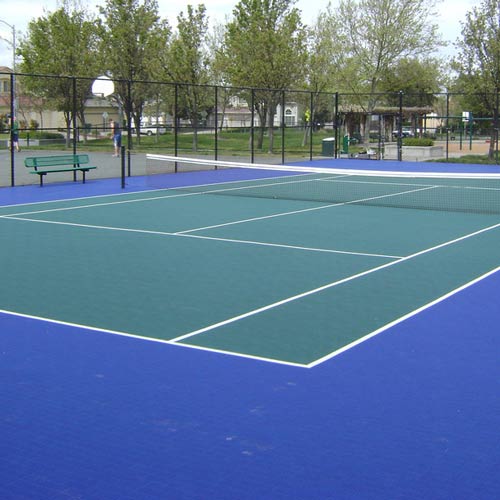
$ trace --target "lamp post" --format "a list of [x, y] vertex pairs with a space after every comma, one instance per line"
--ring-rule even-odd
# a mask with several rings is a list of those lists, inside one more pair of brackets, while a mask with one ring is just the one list
[[14, 76], [13, 82], [14, 82], [13, 94], [14, 96], [14, 109], [17, 113], [16, 105], [15, 90], [15, 84], [16, 62], [16, 29], [14, 25], [12, 25], [5, 21], [0, 19], [0, 23], [4, 24], [6, 26], [11, 30], [12, 34], [12, 40], [7, 39], [0, 34], [0, 39], [4, 40], [7, 43], [12, 47], [12, 68]]

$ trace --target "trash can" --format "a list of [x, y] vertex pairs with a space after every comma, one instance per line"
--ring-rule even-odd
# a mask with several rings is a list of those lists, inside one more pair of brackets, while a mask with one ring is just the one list
[[329, 137], [331, 138], [326, 138], [322, 140], [322, 156], [334, 156], [335, 152], [335, 137]]
[[349, 151], [350, 139], [349, 135], [344, 135], [343, 140], [343, 147], [342, 151], [347, 154]]

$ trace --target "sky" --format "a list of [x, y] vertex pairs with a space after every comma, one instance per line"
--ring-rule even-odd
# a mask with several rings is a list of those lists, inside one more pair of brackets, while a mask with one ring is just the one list
[[[60, 0], [15, 0], [0, 0], [0, 66], [12, 67], [13, 59], [13, 51], [12, 46], [13, 34], [15, 30], [17, 42], [25, 32], [30, 21], [55, 10], [60, 6]], [[464, 22], [466, 13], [474, 6], [478, 6], [481, 2], [477, 0], [442, 0], [438, 5], [438, 16], [436, 21], [439, 26], [443, 39], [451, 44], [459, 37], [461, 30], [460, 22]], [[207, 14], [210, 20], [223, 22], [231, 13], [238, 0], [197, 0], [193, 1], [185, 0], [158, 0], [160, 17], [169, 19], [169, 23], [173, 26], [177, 16], [181, 11], [185, 11], [188, 4], [198, 5], [203, 2], [207, 9]], [[302, 19], [305, 24], [312, 24], [316, 18], [319, 11], [325, 10], [330, 0], [297, 0], [295, 5], [302, 13]], [[104, 1], [80, 0], [82, 5], [86, 5], [89, 11], [97, 13], [96, 5], [102, 5]], [[452, 45], [443, 50], [443, 55], [450, 56], [455, 52]], [[338, 4], [338, 0], [332, 0], [332, 5]]]

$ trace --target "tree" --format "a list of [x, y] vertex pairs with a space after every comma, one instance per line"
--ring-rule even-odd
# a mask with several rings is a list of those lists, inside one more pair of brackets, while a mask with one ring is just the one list
[[193, 151], [197, 151], [198, 129], [200, 120], [214, 108], [214, 100], [209, 98], [214, 89], [207, 88], [210, 78], [210, 63], [208, 53], [205, 49], [205, 41], [207, 37], [208, 25], [205, 6], [201, 4], [195, 10], [191, 5], [187, 5], [187, 15], [181, 12], [178, 17], [177, 32], [174, 36], [170, 48], [170, 63], [166, 67], [166, 71], [170, 79], [174, 82], [182, 82], [180, 105], [184, 110], [185, 117], [189, 119], [194, 131], [193, 138]]
[[261, 128], [258, 147], [262, 147], [264, 126], [269, 128], [269, 152], [273, 151], [273, 125], [277, 107], [281, 97], [281, 91], [289, 88], [302, 86], [304, 79], [306, 56], [306, 30], [301, 21], [299, 10], [293, 7], [294, 0], [240, 0], [233, 10], [233, 20], [228, 23], [223, 50], [220, 55], [224, 60], [228, 78], [234, 86], [251, 87], [258, 89], [274, 89], [255, 91], [251, 96], [248, 91], [244, 92], [247, 102], [252, 102], [260, 120]]
[[[38, 75], [58, 75], [53, 77], [25, 76], [23, 80], [25, 90], [38, 98], [43, 99], [57, 110], [63, 112], [67, 130], [67, 145], [69, 145], [71, 123], [75, 112], [81, 124], [85, 124], [85, 103], [90, 92], [91, 80], [96, 75], [100, 62], [98, 50], [98, 39], [95, 22], [85, 11], [76, 9], [75, 4], [73, 10], [70, 2], [64, 2], [62, 8], [29, 23], [27, 36], [20, 42], [18, 53], [22, 58], [20, 68], [23, 73]], [[86, 79], [76, 79], [75, 75], [90, 78]]]
[[227, 109], [229, 105], [232, 94], [232, 89], [228, 86], [227, 75], [223, 58], [218, 57], [222, 49], [224, 41], [226, 29], [226, 25], [220, 22], [216, 22], [212, 27], [212, 31], [208, 34], [207, 45], [209, 53], [213, 55], [210, 62], [210, 80], [212, 84], [218, 87], [217, 103], [215, 104], [220, 112], [217, 118], [219, 122], [214, 125], [222, 130]]
[[[359, 96], [358, 103], [364, 110], [367, 117], [377, 104], [377, 94], [380, 90], [383, 79], [397, 65], [400, 60], [408, 57], [416, 59], [426, 57], [437, 49], [442, 43], [438, 33], [438, 28], [433, 19], [436, 0], [341, 0], [338, 9], [334, 10], [329, 5], [328, 14], [330, 20], [326, 24], [325, 36], [335, 36], [343, 49], [332, 55], [337, 69], [336, 76], [343, 89], [348, 90]], [[365, 140], [368, 136], [370, 127], [365, 127]], [[331, 33], [331, 26], [336, 30]]]
[[[434, 94], [439, 92], [442, 87], [443, 80], [441, 70], [442, 62], [433, 58], [426, 58], [422, 60], [411, 58], [401, 58], [392, 69], [381, 78], [380, 85], [381, 92], [396, 93], [402, 90], [405, 96], [404, 106], [417, 106], [432, 105], [434, 98]], [[398, 105], [398, 97], [393, 97], [393, 101], [389, 98], [390, 105]]]
[[[460, 90], [470, 95], [463, 100], [464, 106], [470, 106], [469, 111], [475, 111], [481, 116], [488, 114], [493, 117], [494, 121], [498, 122], [498, 98], [500, 83], [500, 0], [483, 0], [480, 5], [472, 8], [466, 15], [466, 19], [462, 26], [461, 38], [456, 42], [460, 54], [453, 60], [453, 67], [458, 73], [456, 90]], [[498, 139], [495, 132], [494, 128], [498, 129], [498, 123], [496, 123], [496, 127], [492, 127], [489, 155], [492, 159], [495, 152], [495, 144]]]
[[[310, 134], [310, 129], [316, 121], [333, 121], [337, 124], [337, 120], [329, 103], [333, 97], [324, 92], [341, 90], [336, 81], [337, 68], [334, 55], [341, 52], [342, 48], [337, 39], [335, 26], [331, 24], [332, 18], [329, 14], [330, 4], [325, 12], [320, 12], [312, 27], [308, 31], [308, 55], [306, 67], [306, 84], [312, 95], [312, 101], [310, 95], [304, 94], [308, 102], [303, 105], [307, 109], [302, 146], [306, 144]], [[318, 119], [321, 113], [323, 120]], [[309, 110], [310, 105], [313, 109]]]
[[161, 19], [158, 14], [158, 5], [156, 0], [106, 0], [104, 7], [99, 8], [105, 22], [101, 23], [101, 51], [104, 57], [105, 67], [115, 81], [115, 93], [126, 114], [131, 116], [139, 139], [140, 124], [144, 106], [148, 99], [154, 98], [158, 93], [158, 87], [149, 83], [160, 75], [171, 33], [167, 21]]

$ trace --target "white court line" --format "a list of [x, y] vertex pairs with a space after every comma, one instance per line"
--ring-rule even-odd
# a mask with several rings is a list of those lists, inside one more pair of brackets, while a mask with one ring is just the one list
[[[186, 190], [201, 187], [211, 187], [230, 184], [240, 183], [246, 181], [230, 181], [222, 183], [218, 183], [202, 185], [173, 187], [164, 189], [158, 191], [170, 193], [171, 192], [182, 191], [184, 192], [173, 194], [167, 194], [160, 196], [154, 196], [124, 200], [73, 206], [48, 209], [0, 215], [0, 218], [6, 218], [24, 215], [32, 215], [62, 211], [60, 212], [82, 209], [144, 202], [155, 201], [165, 199], [171, 199], [205, 195], [206, 194], [215, 194], [233, 191], [290, 184], [295, 184], [309, 182], [318, 182], [317, 178], [296, 180], [303, 176], [292, 176], [288, 182], [278, 182], [259, 184], [254, 184], [247, 186], [230, 187], [221, 189], [210, 189], [202, 191], [188, 191]], [[56, 203], [55, 201], [51, 201], [46, 203]], [[259, 181], [268, 179], [257, 179]], [[9, 207], [15, 207], [18, 205], [13, 205]], [[132, 195], [135, 193], [128, 193], [127, 194]], [[0, 206], [0, 210], [5, 207]], [[73, 201], [69, 198], [68, 202]], [[78, 198], [81, 200], [86, 198]], [[289, 178], [286, 175], [285, 179]], [[256, 180], [249, 180], [248, 182]], [[110, 195], [103, 195], [104, 197]]]
[[223, 227], [232, 225], [245, 223], [268, 219], [319, 210], [328, 209], [342, 206], [360, 204], [376, 200], [400, 196], [407, 194], [433, 189], [437, 186], [427, 186], [411, 190], [365, 198], [343, 202], [334, 203], [292, 211], [285, 212], [264, 216], [262, 216], [225, 223], [202, 227], [176, 232], [175, 234], [185, 234], [193, 232]]
[[187, 333], [171, 340], [173, 342], [180, 342], [184, 340], [242, 320], [249, 317], [257, 315], [264, 312], [303, 298], [313, 295], [349, 282], [395, 265], [459, 242], [500, 227], [500, 223], [493, 225], [474, 232], [415, 253], [394, 261], [367, 270], [331, 283], [322, 286], [281, 300], [228, 319], [219, 322]]
[[425, 305], [389, 323], [365, 336], [343, 347], [308, 364], [287, 361], [235, 352], [195, 345], [179, 343], [176, 339], [168, 340], [160, 339], [152, 337], [147, 337], [135, 334], [74, 323], [12, 311], [0, 309], [0, 313], [7, 315], [19, 317], [86, 330], [126, 337], [144, 341], [171, 345], [216, 353], [288, 366], [311, 369], [343, 353], [383, 332], [439, 303], [485, 279], [499, 271], [500, 267], [494, 269]]
[[[205, 194], [210, 194], [210, 192], [183, 193], [169, 196], [152, 197], [144, 199], [124, 200], [113, 202], [92, 204], [72, 207], [66, 207], [1, 215], [0, 218], [63, 225], [120, 231], [126, 231], [147, 234], [157, 234], [173, 236], [196, 236], [189, 233], [235, 225], [314, 211], [367, 202], [391, 197], [400, 196], [411, 193], [433, 189], [436, 186], [427, 186], [416, 189], [344, 202], [317, 206], [291, 211], [239, 220], [176, 232], [165, 232], [103, 226], [95, 225], [33, 219], [26, 217], [26, 215], [36, 215], [48, 213], [121, 204], [155, 200], [167, 198], [173, 198]], [[309, 250], [313, 248], [289, 245], [225, 238], [220, 238], [205, 236], [197, 236], [203, 239], [268, 246]], [[371, 256], [387, 258], [400, 258], [400, 256], [327, 249], [314, 249], [314, 251]], [[219, 193], [221, 190], [214, 191]]]
[[76, 223], [38, 219], [34, 219], [23, 217], [6, 216], [5, 218], [21, 221], [45, 224], [103, 230], [143, 234], [189, 238], [240, 244], [281, 248], [306, 251], [359, 256], [364, 256], [391, 259], [398, 259], [402, 256], [360, 252], [346, 251], [330, 249], [300, 246], [257, 241], [205, 236], [201, 235], [197, 235], [138, 229], [124, 228]]
[[434, 300], [395, 320], [343, 347], [308, 364], [306, 368], [312, 368], [321, 364], [341, 354], [389, 329], [445, 300], [454, 295], [464, 290], [485, 279], [499, 271], [500, 267], [494, 269], [471, 281]]
[[[247, 357], [255, 359], [261, 359], [265, 361], [270, 361], [297, 366], [303, 366], [312, 367], [336, 355], [350, 347], [346, 346], [340, 350], [330, 354], [323, 358], [314, 362], [309, 365], [303, 365], [294, 363], [284, 362], [277, 360], [270, 360], [266, 358], [261, 358], [253, 356], [242, 355], [238, 353], [229, 352], [206, 348], [199, 346], [192, 346], [180, 343], [180, 340], [185, 338], [189, 334], [167, 341], [147, 338], [136, 335], [119, 332], [108, 331], [108, 332], [147, 340], [172, 344], [181, 345], [188, 347], [199, 349], [225, 353], [242, 357]], [[192, 237], [225, 241], [224, 239], [190, 235], [184, 235], [172, 233], [164, 233], [153, 231], [127, 229], [125, 228], [111, 228], [103, 226], [94, 226], [79, 224], [63, 223], [51, 221], [44, 221], [19, 217], [14, 217], [12, 213], [11, 215], [5, 215], [0, 217], [11, 218], [21, 220], [36, 222], [70, 225], [85, 227], [92, 227], [100, 229], [108, 229], [120, 231], [128, 231], [141, 233], [158, 234]], [[456, 242], [496, 228], [500, 226], [500, 223], [483, 229], [456, 239], [406, 257], [401, 258], [393, 256], [392, 258], [397, 258], [398, 260], [373, 269], [350, 278], [349, 280], [378, 270], [403, 261]], [[393, 325], [418, 312], [424, 308], [420, 308], [415, 312], [405, 316], [401, 319], [391, 323], [387, 326], [380, 329], [352, 344], [351, 347], [383, 331]], [[315, 293], [324, 289], [334, 287], [342, 282], [336, 282], [300, 295], [281, 302], [279, 305], [298, 298]], [[234, 318], [229, 321], [218, 323], [217, 326], [221, 326], [229, 322], [233, 322], [249, 315], [248, 312], [247, 314]], [[226, 240], [229, 241], [234, 241], [240, 243], [261, 244], [275, 246], [284, 246], [282, 245], [276, 245], [257, 242], [249, 242], [234, 240]], [[150, 196], [149, 198], [131, 200], [127, 200], [124, 202], [148, 201], [152, 199]], [[101, 331], [107, 331], [94, 328], [81, 325], [72, 325], [74, 326]], [[197, 331], [200, 333], [217, 327], [213, 325], [208, 327]], [[206, 192], [201, 192], [197, 193], [189, 193], [176, 196], [184, 196], [200, 194], [206, 194]], [[467, 286], [465, 285], [456, 291], [446, 295], [445, 298], [448, 296], [453, 294]], [[438, 186], [426, 186], [422, 189], [432, 189]], [[63, 324], [65, 323], [49, 320], [45, 318], [36, 318]], [[397, 193], [390, 195], [383, 195], [386, 196], [397, 196], [404, 193]], [[431, 303], [429, 306], [442, 300], [444, 299], [442, 298]], [[29, 212], [24, 214], [47, 212], [45, 211], [39, 211], [37, 212]], [[157, 198], [167, 198], [172, 196], [155, 197]], [[196, 332], [191, 332], [190, 336], [196, 335]], [[323, 251], [320, 249], [308, 249], [310, 250]], [[48, 210], [51, 211], [64, 210], [62, 209]], [[96, 204], [92, 206], [99, 206], [104, 204]], [[0, 312], [11, 313], [8, 311], [0, 311]], [[276, 307], [278, 303], [270, 306]], [[357, 203], [355, 201], [345, 203]], [[413, 190], [408, 192], [419, 191], [417, 190]], [[113, 196], [111, 195], [101, 195], [104, 196]], [[302, 248], [300, 247], [290, 247], [293, 248]], [[81, 208], [85, 208], [89, 206], [84, 206]], [[81, 207], [72, 207], [76, 209]], [[392, 256], [384, 256], [388, 258]], [[18, 215], [23, 215], [22, 213]], [[480, 280], [481, 278], [476, 279]]]
[[[117, 193], [112, 193], [79, 197], [71, 198], [66, 198], [51, 200], [46, 200], [24, 203], [5, 205], [0, 205], [0, 209], [9, 208], [20, 207], [58, 203], [62, 203], [92, 199], [97, 199], [111, 197], [119, 197], [134, 196], [140, 194], [162, 192], [173, 190], [179, 190], [188, 188], [195, 188], [230, 184], [260, 181], [265, 180], [293, 178], [300, 178], [308, 174], [299, 174], [297, 175], [281, 175], [278, 177], [268, 177], [252, 179], [246, 179], [237, 181], [233, 180], [229, 180], [222, 182], [205, 183], [201, 184], [182, 186], [175, 186], [153, 189], [146, 189], [134, 191], [128, 191]], [[348, 176], [350, 174], [331, 176], [338, 178]], [[147, 200], [149, 198], [143, 198], [143, 200]]]
[[[335, 204], [330, 204], [265, 216], [251, 218], [177, 232], [162, 232], [158, 231], [104, 226], [56, 221], [52, 221], [33, 219], [24, 216], [29, 215], [37, 215], [43, 213], [76, 209], [120, 204], [139, 201], [142, 200], [124, 200], [101, 204], [96, 204], [73, 207], [69, 207], [4, 215], [0, 218], [69, 226], [118, 231], [147, 234], [153, 234], [171, 236], [195, 237], [189, 233], [210, 229], [251, 222], [261, 220], [307, 212], [366, 202], [391, 197], [400, 196], [411, 193], [433, 189], [436, 186], [427, 186], [416, 189], [344, 202]], [[196, 235], [201, 239], [265, 246], [333, 253], [388, 258], [393, 259], [401, 256], [358, 252], [315, 248], [271, 243], [225, 238], [220, 238]], [[155, 200], [161, 198], [172, 198], [178, 196], [186, 196], [186, 194], [169, 196], [148, 198], [145, 201]], [[206, 194], [207, 192], [201, 193], [187, 193], [187, 195], [200, 194]]]
[[203, 193], [193, 193], [192, 192], [179, 194], [159, 196], [144, 198], [140, 198], [129, 200], [123, 200], [110, 202], [98, 203], [83, 205], [78, 205], [67, 207], [62, 207], [40, 210], [0, 215], [0, 218], [14, 218], [26, 215], [34, 215], [57, 212], [61, 212], [84, 209], [117, 205], [155, 201], [162, 199], [174, 198], [192, 196], [201, 194]]
[[143, 341], [171, 345], [176, 347], [189, 348], [238, 357], [261, 361], [290, 366], [304, 368], [308, 368], [304, 364], [288, 361], [262, 357], [254, 355], [247, 354], [200, 346], [194, 346], [187, 344], [181, 344], [173, 342], [170, 340], [160, 339], [153, 337], [148, 337], [136, 334], [86, 325], [58, 320], [50, 318], [33, 315], [12, 311], [0, 309], [0, 314], [42, 321], [48, 323], [71, 327], [71, 328], [80, 329], [119, 336], [130, 338]]
[[[262, 188], [293, 184], [323, 182], [327, 179], [308, 178], [303, 180], [300, 176], [292, 176], [289, 181], [258, 184], [254, 184], [247, 186], [228, 187], [221, 189], [210, 189], [202, 191], [187, 191], [185, 190], [200, 187], [210, 187], [229, 184], [240, 183], [242, 181], [228, 181], [227, 183], [202, 185], [198, 186], [186, 186], [170, 188], [161, 191], [185, 191], [180, 193], [125, 200], [62, 207], [0, 215], [0, 218], [4, 218], [15, 217], [25, 215], [33, 215], [56, 212], [60, 212], [92, 208], [127, 204], [188, 197], [209, 194], [217, 194], [227, 192], [248, 190], [258, 188]], [[402, 195], [436, 188], [440, 186], [426, 185], [416, 185], [418, 188], [410, 190], [367, 198], [334, 204], [330, 203], [321, 207], [315, 207], [303, 210], [305, 211], [331, 207], [331, 206], [360, 203], [377, 199]], [[344, 177], [348, 177], [347, 173], [345, 176], [338, 176], [329, 178], [330, 181]], [[261, 182], [269, 179], [257, 179]], [[287, 211], [282, 214], [287, 216]]]

